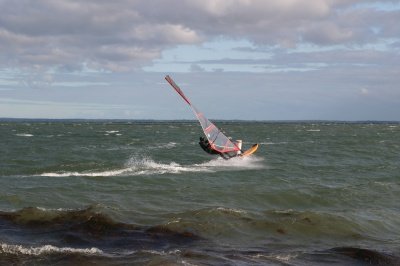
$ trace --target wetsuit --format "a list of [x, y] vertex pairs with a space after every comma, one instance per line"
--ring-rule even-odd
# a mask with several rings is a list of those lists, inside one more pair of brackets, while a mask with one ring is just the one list
[[210, 154], [217, 155], [221, 155], [221, 153], [211, 148], [211, 146], [208, 140], [203, 138], [204, 137], [200, 137], [200, 139], [199, 144], [204, 151]]

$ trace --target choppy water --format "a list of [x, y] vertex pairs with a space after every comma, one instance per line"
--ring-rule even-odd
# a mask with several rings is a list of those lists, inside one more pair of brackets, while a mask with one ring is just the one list
[[166, 265], [360, 265], [369, 264], [400, 265], [400, 123], [265, 123], [221, 122], [217, 124], [234, 137], [243, 139], [245, 147], [257, 142], [261, 144], [255, 156], [243, 159], [222, 160], [204, 153], [197, 144], [202, 129], [194, 122], [141, 122], [1, 121], [0, 127], [0, 264], [69, 264], [80, 265], [95, 264], [104, 265], [137, 264]]

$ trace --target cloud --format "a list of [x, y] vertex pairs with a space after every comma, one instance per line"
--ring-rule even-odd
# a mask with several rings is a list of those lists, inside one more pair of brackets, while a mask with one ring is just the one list
[[102, 117], [108, 119], [112, 119], [124, 117], [125, 118], [136, 118], [142, 114], [145, 108], [140, 108], [132, 109], [132, 106], [126, 105], [110, 105], [90, 103], [62, 102], [42, 101], [19, 100], [4, 98], [0, 98], [0, 112], [3, 117], [11, 117], [22, 118], [26, 117], [35, 118], [94, 118]]
[[189, 70], [191, 72], [203, 72], [206, 70], [197, 64], [191, 64]]
[[366, 96], [370, 94], [369, 90], [366, 88], [361, 88], [360, 90], [360, 94], [364, 96]]
[[[4, 0], [0, 2], [0, 48], [2, 52], [0, 59], [0, 67], [30, 67], [41, 66], [46, 68], [71, 69], [79, 70], [84, 66], [97, 69], [102, 69], [116, 72], [134, 70], [150, 64], [155, 59], [159, 58], [165, 49], [184, 44], [199, 44], [222, 36], [229, 39], [246, 39], [260, 46], [277, 45], [281, 47], [295, 47], [304, 43], [312, 43], [319, 46], [342, 45], [360, 45], [377, 42], [383, 38], [399, 38], [400, 28], [396, 27], [400, 10], [381, 10], [372, 6], [357, 5], [360, 1], [344, 0], [284, 0], [278, 1], [250, 0], [228, 0], [224, 1], [204, 0], [100, 1], [80, 1], [22, 0], [18, 1]], [[362, 1], [368, 4], [377, 1]]]

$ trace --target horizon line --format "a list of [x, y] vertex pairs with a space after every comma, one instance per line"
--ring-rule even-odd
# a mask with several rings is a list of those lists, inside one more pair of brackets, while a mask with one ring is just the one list
[[[0, 117], [0, 122], [9, 121], [72, 121], [89, 121], [105, 121], [128, 122], [197, 122], [197, 119], [157, 119], [147, 118], [139, 119], [117, 118], [20, 118], [4, 117]], [[208, 119], [213, 121], [228, 122], [289, 122], [325, 122], [348, 123], [400, 123], [400, 120], [352, 120], [330, 119], [276, 119], [264, 120], [256, 119], [252, 120], [248, 119]]]

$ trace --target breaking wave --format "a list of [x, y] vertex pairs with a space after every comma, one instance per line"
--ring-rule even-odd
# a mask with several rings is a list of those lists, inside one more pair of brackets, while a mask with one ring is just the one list
[[62, 171], [58, 172], [48, 172], [40, 174], [40, 176], [59, 177], [81, 176], [90, 177], [128, 176], [151, 175], [173, 174], [177, 174], [191, 172], [211, 172], [236, 170], [257, 169], [265, 168], [262, 163], [263, 159], [253, 156], [252, 157], [240, 158], [234, 158], [229, 160], [225, 160], [221, 158], [217, 158], [200, 164], [182, 165], [175, 162], [165, 163], [157, 162], [150, 158], [145, 157], [143, 158], [132, 157], [126, 162], [124, 167], [120, 169], [116, 169], [101, 171], [72, 171], [66, 172]]
[[16, 134], [16, 136], [23, 137], [33, 137], [34, 135], [33, 134], [25, 133], [20, 133]]
[[129, 159], [124, 168], [104, 171], [93, 171], [71, 172], [57, 172], [43, 173], [39, 175], [42, 176], [60, 177], [79, 176], [94, 177], [101, 176], [105, 177], [112, 176], [131, 176], [148, 175], [175, 173], [174, 174], [185, 172], [205, 172], [210, 171], [205, 168], [189, 166], [184, 166], [174, 162], [168, 163], [160, 163], [148, 158], [137, 159], [136, 157]]
[[[98, 211], [94, 205], [84, 209], [67, 210], [63, 209], [48, 209], [32, 207], [9, 212], [0, 212], [0, 221], [5, 237], [0, 243], [0, 264], [10, 264], [16, 257], [21, 261], [40, 259], [55, 265], [61, 258], [71, 264], [78, 261], [93, 264], [104, 262], [108, 265], [118, 260], [117, 265], [135, 262], [139, 264], [146, 262], [167, 262], [172, 258], [172, 262], [187, 260], [196, 264], [207, 264], [224, 265], [234, 264], [253, 265], [275, 264], [296, 265], [308, 265], [300, 262], [320, 260], [322, 254], [325, 260], [331, 260], [339, 265], [366, 263], [373, 265], [399, 265], [399, 257], [388, 252], [351, 246], [323, 247], [317, 248], [313, 251], [295, 250], [290, 251], [268, 250], [257, 246], [247, 249], [223, 248], [206, 248], [207, 252], [190, 249], [195, 245], [205, 244], [212, 247], [212, 239], [216, 238], [223, 242], [235, 232], [241, 232], [241, 242], [247, 238], [251, 241], [255, 236], [251, 234], [248, 227], [252, 227], [257, 235], [264, 235], [271, 239], [283, 239], [287, 241], [297, 237], [301, 239], [313, 235], [318, 238], [322, 235], [336, 238], [339, 234], [341, 243], [347, 236], [352, 238], [360, 232], [355, 223], [341, 216], [308, 211], [302, 212], [290, 210], [269, 210], [260, 215], [240, 209], [217, 206], [169, 214], [170, 222], [165, 221], [157, 225], [138, 225], [120, 222], [106, 214]], [[10, 244], [4, 240], [14, 238]]]
[[45, 245], [37, 247], [25, 247], [21, 245], [16, 245], [1, 243], [0, 246], [0, 253], [13, 254], [17, 255], [21, 254], [26, 255], [37, 256], [45, 254], [60, 253], [76, 253], [88, 255], [98, 255], [104, 253], [99, 249], [94, 247], [90, 248], [84, 248], [58, 247], [51, 245]]
[[252, 156], [250, 157], [243, 157], [245, 158], [238, 157], [227, 160], [218, 157], [218, 158], [209, 161], [201, 164], [195, 164], [194, 166], [200, 167], [204, 167], [209, 169], [218, 170], [237, 170], [256, 169], [260, 169], [265, 168], [265, 165], [262, 163], [264, 159], [256, 156]]
[[[199, 239], [198, 236], [182, 228], [176, 230], [169, 228], [163, 224], [150, 226], [141, 226], [133, 224], [118, 222], [106, 214], [96, 211], [94, 205], [87, 208], [79, 210], [43, 210], [42, 208], [30, 207], [12, 212], [0, 212], [0, 221], [3, 225], [4, 229], [8, 230], [20, 243], [16, 244], [0, 243], [0, 252], [16, 254], [37, 255], [44, 253], [73, 253], [102, 254], [104, 249], [112, 248], [119, 245], [123, 250], [130, 249], [137, 250], [145, 248], [154, 249], [164, 245], [170, 246], [179, 245]], [[54, 243], [54, 241], [62, 243], [69, 243], [73, 247], [58, 247], [46, 243]], [[35, 242], [47, 244], [36, 247], [30, 246], [34, 238]]]

